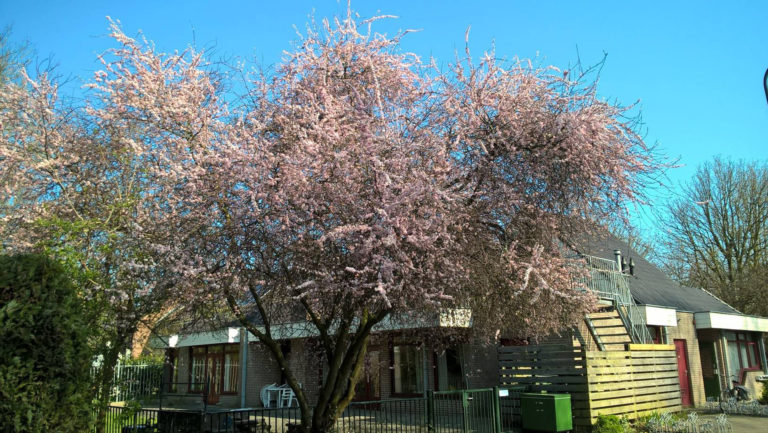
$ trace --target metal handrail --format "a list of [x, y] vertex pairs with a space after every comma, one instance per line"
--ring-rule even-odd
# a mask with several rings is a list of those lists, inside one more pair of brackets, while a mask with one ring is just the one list
[[619, 268], [615, 261], [587, 255], [579, 255], [581, 263], [586, 265], [589, 275], [581, 281], [584, 286], [596, 293], [599, 298], [612, 302], [629, 332], [633, 343], [650, 343], [652, 338], [646, 324], [644, 316], [640, 313], [639, 308], [632, 297], [627, 276]]

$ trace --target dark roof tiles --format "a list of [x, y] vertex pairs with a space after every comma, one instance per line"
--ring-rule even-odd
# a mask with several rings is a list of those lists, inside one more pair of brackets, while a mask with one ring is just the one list
[[739, 314], [737, 310], [705, 291], [697, 288], [683, 286], [671, 279], [658, 268], [632, 249], [626, 242], [622, 241], [610, 233], [605, 232], [580, 241], [576, 247], [579, 253], [611, 260], [615, 260], [614, 250], [619, 250], [628, 263], [632, 259], [635, 265], [633, 275], [628, 275], [631, 293], [638, 304], [652, 305], [664, 307], [672, 307], [680, 311], [699, 312], [703, 311]]

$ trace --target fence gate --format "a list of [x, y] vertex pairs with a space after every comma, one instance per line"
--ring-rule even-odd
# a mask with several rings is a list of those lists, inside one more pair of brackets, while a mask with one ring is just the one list
[[501, 418], [499, 406], [498, 389], [490, 388], [483, 389], [429, 392], [428, 396], [429, 416], [435, 433], [486, 433], [490, 432], [501, 433]]

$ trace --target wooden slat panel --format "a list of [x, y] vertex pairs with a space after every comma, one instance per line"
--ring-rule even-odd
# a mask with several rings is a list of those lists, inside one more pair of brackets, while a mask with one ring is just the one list
[[617, 359], [626, 358], [630, 355], [633, 358], [638, 358], [649, 357], [653, 358], [657, 357], [661, 358], [670, 357], [676, 357], [675, 351], [634, 351], [612, 352], [598, 352], [590, 351], [585, 353], [586, 359]]
[[554, 345], [538, 345], [516, 346], [502, 346], [498, 348], [499, 353], [542, 352], [574, 351], [573, 346], [569, 345], [559, 344]]
[[[590, 384], [589, 389], [593, 392], [599, 392], [610, 391], [618, 389], [633, 389], [638, 387], [635, 383], [629, 382], [624, 384], [618, 383], [609, 383], [604, 383]], [[670, 385], [674, 384], [679, 387], [678, 378], [669, 378], [667, 379], [661, 379], [653, 381], [652, 383], [659, 386]]]
[[655, 402], [680, 398], [679, 390], [671, 392], [648, 395], [634, 396], [600, 400], [590, 400], [590, 406], [593, 410], [607, 407], [624, 406], [633, 406], [640, 403]]
[[588, 374], [591, 418], [594, 422], [598, 414], [613, 415], [625, 415], [632, 419], [645, 412], [663, 409], [676, 408], [680, 406], [680, 390], [678, 381], [676, 357], [674, 351], [658, 349], [654, 347], [630, 345], [635, 348], [645, 350], [633, 350], [622, 352], [589, 352], [585, 354]]
[[626, 366], [657, 365], [677, 364], [676, 358], [664, 358], [661, 357], [657, 358], [642, 358], [620, 359], [600, 359], [596, 358], [588, 359], [587, 363], [590, 367], [611, 366]]
[[662, 344], [630, 344], [628, 348], [631, 351], [675, 351], [675, 345]]
[[[546, 368], [545, 369], [523, 370], [513, 370], [517, 373], [511, 373], [514, 374], [521, 374], [532, 375], [538, 377], [547, 377], [564, 375], [577, 375], [581, 376], [585, 374], [586, 370], [584, 369], [578, 369], [572, 368], [568, 369]], [[512, 371], [502, 370], [501, 375], [509, 375]]]
[[576, 367], [577, 366], [581, 367], [582, 363], [582, 359], [572, 358], [554, 358], [556, 359], [548, 358], [541, 359], [533, 358], [522, 358], [507, 359], [500, 359], [499, 361], [501, 366], [550, 366], [548, 365], [559, 366], [568, 365]]
[[548, 377], [511, 377], [502, 377], [502, 386], [506, 386], [516, 384], [544, 384], [548, 385], [557, 384], [569, 385], [574, 384], [587, 384], [587, 379], [583, 376], [564, 376], [556, 377], [558, 376]]
[[[670, 346], [648, 345], [635, 345], [630, 343], [607, 344], [606, 347], [615, 348], [617, 351], [583, 352], [564, 345], [499, 348], [501, 385], [527, 385], [534, 391], [544, 391], [554, 393], [570, 393], [575, 425], [586, 426], [595, 420], [598, 413], [622, 415], [634, 418], [646, 411], [680, 409], [680, 394], [677, 372], [677, 362], [674, 350], [668, 350]], [[627, 340], [626, 335], [606, 336], [606, 341]], [[605, 331], [619, 332], [606, 326]], [[628, 346], [637, 350], [625, 350]]]
[[605, 350], [610, 351], [620, 351], [625, 349], [626, 343], [616, 343], [614, 344], [604, 344]]
[[589, 375], [589, 383], [623, 382], [628, 381], [633, 381], [656, 380], [677, 377], [677, 371], [668, 371], [666, 372], [645, 373], [631, 374], [633, 373], [625, 374], [619, 374]]
[[634, 419], [646, 413], [662, 411], [677, 411], [682, 410], [680, 399], [675, 399], [665, 400], [637, 405], [628, 411], [626, 406], [622, 406], [609, 408], [603, 408], [592, 412], [593, 416], [592, 420], [595, 421], [598, 415], [625, 415], [630, 419]]
[[603, 392], [593, 392], [593, 394], [600, 397], [594, 397], [593, 400], [604, 399], [609, 399], [640, 395], [649, 394], [663, 394], [663, 393], [679, 391], [679, 388], [677, 384], [671, 384], [673, 385], [657, 386], [646, 388], [634, 388], [636, 387], [621, 389], [608, 389]]

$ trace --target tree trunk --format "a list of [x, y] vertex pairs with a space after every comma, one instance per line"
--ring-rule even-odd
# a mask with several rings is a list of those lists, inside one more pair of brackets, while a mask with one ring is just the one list
[[[106, 427], [106, 417], [107, 411], [110, 401], [110, 396], [113, 383], [115, 367], [119, 358], [119, 355], [124, 345], [116, 341], [114, 345], [105, 353], [101, 368], [98, 377], [98, 383], [96, 384], [97, 404], [96, 433], [105, 433]], [[123, 338], [117, 338], [122, 342]]]

